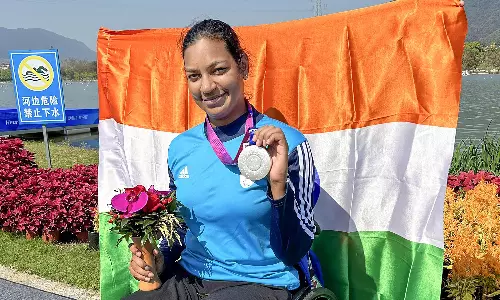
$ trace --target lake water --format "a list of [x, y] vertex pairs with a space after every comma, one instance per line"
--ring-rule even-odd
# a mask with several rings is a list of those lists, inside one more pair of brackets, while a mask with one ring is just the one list
[[[98, 108], [97, 82], [92, 81], [90, 82], [65, 82], [63, 86], [63, 91], [66, 108]], [[12, 83], [0, 83], [0, 108], [16, 108], [16, 103], [14, 91]]]
[[[472, 75], [463, 77], [460, 110], [456, 139], [458, 141], [469, 139], [474, 140], [478, 140], [482, 138], [487, 130], [491, 133], [500, 136], [500, 75]], [[97, 82], [66, 82], [63, 88], [66, 106], [68, 108], [98, 108]], [[0, 108], [15, 108], [15, 103], [13, 87], [12, 83], [0, 83]], [[80, 146], [83, 141], [90, 147], [94, 148], [98, 147], [98, 134], [91, 134], [93, 135], [84, 136], [70, 143]]]
[[463, 77], [462, 85], [460, 111], [459, 115], [456, 140], [472, 139], [474, 140], [481, 139], [487, 131], [500, 137], [500, 75], [484, 75], [472, 75]]

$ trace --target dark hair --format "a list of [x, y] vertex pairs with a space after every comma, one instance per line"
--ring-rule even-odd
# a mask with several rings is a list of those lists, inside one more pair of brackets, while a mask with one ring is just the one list
[[196, 23], [196, 24], [191, 27], [182, 39], [182, 55], [184, 59], [184, 54], [187, 48], [202, 38], [206, 38], [215, 40], [219, 40], [224, 42], [228, 51], [241, 68], [241, 62], [243, 58], [248, 58], [247, 54], [241, 46], [238, 36], [231, 26], [219, 20], [207, 19]]

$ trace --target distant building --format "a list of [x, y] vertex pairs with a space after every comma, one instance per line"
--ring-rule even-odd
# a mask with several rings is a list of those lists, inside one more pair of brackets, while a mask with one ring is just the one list
[[0, 63], [0, 70], [6, 70], [10, 69], [10, 64], [8, 63]]

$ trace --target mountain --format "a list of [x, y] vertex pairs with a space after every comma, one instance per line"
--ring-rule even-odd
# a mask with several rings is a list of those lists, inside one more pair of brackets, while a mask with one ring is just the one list
[[465, 0], [465, 9], [469, 26], [466, 41], [479, 41], [485, 45], [489, 45], [493, 42], [500, 46], [500, 0]]
[[80, 60], [95, 61], [96, 59], [96, 52], [87, 47], [85, 44], [77, 40], [68, 38], [46, 30], [37, 28], [25, 29], [9, 29], [0, 27], [0, 60], [9, 60], [8, 53], [11, 50], [43, 49], [58, 48], [60, 59], [62, 60], [71, 58]]

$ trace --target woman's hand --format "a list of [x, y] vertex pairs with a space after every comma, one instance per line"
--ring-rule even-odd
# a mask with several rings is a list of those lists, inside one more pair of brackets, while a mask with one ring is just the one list
[[282, 198], [285, 194], [288, 169], [288, 145], [284, 133], [280, 128], [272, 126], [265, 126], [258, 129], [254, 134], [253, 140], [257, 146], [268, 146], [267, 150], [271, 158], [271, 168], [268, 177], [271, 187], [271, 191], [274, 199], [276, 200]]
[[[151, 267], [146, 264], [142, 257], [142, 252], [138, 250], [136, 246], [133, 243], [129, 248], [132, 253], [132, 258], [129, 267], [130, 272], [133, 277], [138, 280], [148, 282], [154, 277]], [[153, 250], [154, 257], [155, 255], [156, 272], [158, 275], [162, 273], [164, 268], [164, 259], [162, 253], [158, 249]]]

